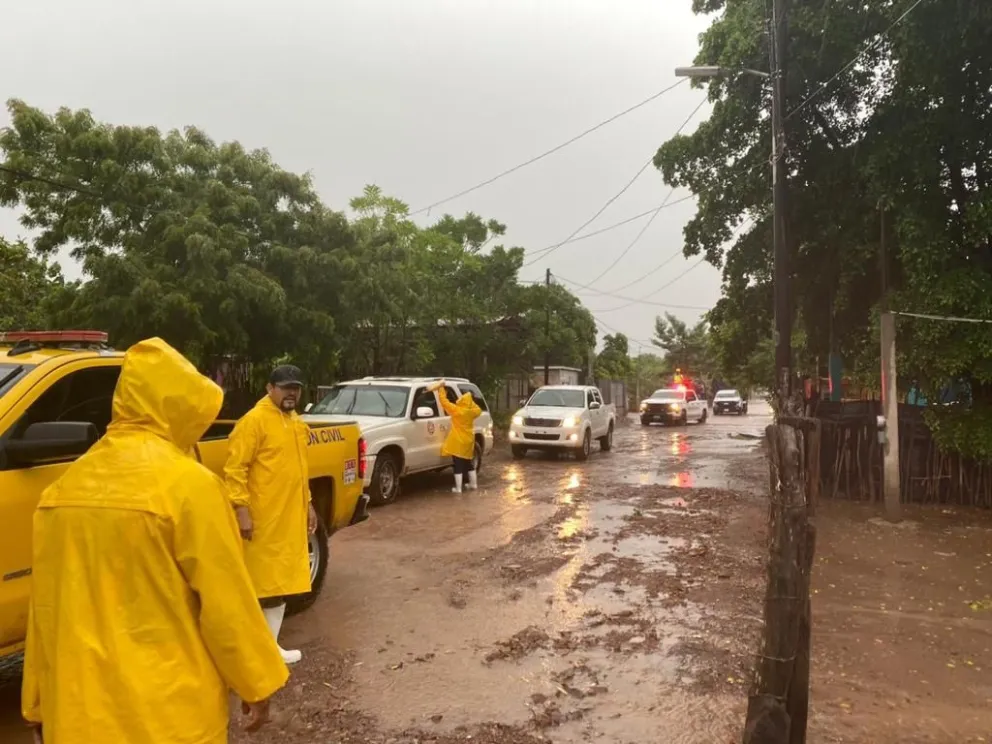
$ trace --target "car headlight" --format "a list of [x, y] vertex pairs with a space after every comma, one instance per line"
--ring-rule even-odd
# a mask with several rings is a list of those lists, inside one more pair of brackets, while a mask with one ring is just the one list
[[647, 409], [647, 403], [642, 402], [640, 405], [640, 410], [643, 411]]
[[572, 428], [576, 426], [577, 422], [577, 418], [573, 416], [569, 416], [563, 420], [562, 425], [565, 428]]
[[670, 404], [670, 410], [677, 412], [680, 410], [680, 404], [676, 403], [672, 403], [674, 404]]
[[512, 424], [516, 426], [522, 426], [523, 424], [523, 417], [518, 415], [512, 417]]

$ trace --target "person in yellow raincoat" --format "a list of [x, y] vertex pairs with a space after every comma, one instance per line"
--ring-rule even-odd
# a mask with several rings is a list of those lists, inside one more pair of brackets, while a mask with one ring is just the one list
[[[229, 499], [235, 511], [244, 543], [245, 560], [258, 598], [273, 636], [278, 639], [285, 614], [287, 597], [308, 593], [311, 589], [308, 535], [316, 530], [316, 515], [311, 504], [307, 452], [310, 428], [294, 413], [302, 392], [301, 371], [293, 365], [280, 365], [272, 371], [265, 396], [237, 423], [230, 437], [230, 447], [225, 469], [225, 478]], [[302, 657], [300, 650], [286, 650], [279, 648], [286, 664], [297, 663]]]
[[23, 673], [22, 714], [35, 728], [36, 739], [55, 744], [224, 744], [228, 741], [229, 689], [242, 698], [253, 730], [268, 719], [268, 698], [284, 685], [289, 674], [268, 631], [244, 565], [237, 529], [220, 480], [188, 454], [221, 409], [223, 392], [166, 342], [156, 338], [137, 343], [126, 352], [112, 404], [112, 419], [105, 436], [42, 493], [33, 523], [33, 580]]
[[442, 380], [430, 386], [429, 390], [436, 390], [443, 409], [451, 417], [451, 426], [442, 446], [442, 456], [452, 456], [455, 484], [452, 490], [456, 493], [461, 493], [465, 479], [469, 490], [476, 490], [478, 486], [477, 475], [474, 466], [474, 450], [475, 446], [474, 421], [482, 412], [470, 393], [464, 393], [455, 401], [449, 401], [445, 388], [446, 381]]

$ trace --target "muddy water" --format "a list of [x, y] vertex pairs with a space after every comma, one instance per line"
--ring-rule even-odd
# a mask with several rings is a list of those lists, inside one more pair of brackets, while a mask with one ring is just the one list
[[[522, 462], [491, 463], [479, 493], [457, 497], [442, 491], [446, 478], [420, 484], [392, 507], [376, 511], [367, 529], [343, 533], [334, 541], [335, 581], [312, 617], [293, 622], [294, 638], [300, 644], [324, 642], [357, 653], [354, 669], [358, 701], [388, 730], [422, 726], [441, 731], [485, 721], [534, 726], [554, 740], [710, 742], [732, 733], [740, 722], [740, 697], [698, 696], [689, 691], [693, 669], [672, 649], [697, 632], [701, 609], [686, 602], [673, 606], [668, 597], [627, 580], [624, 571], [675, 575], [673, 556], [694, 544], [691, 516], [677, 535], [620, 534], [630, 518], [639, 512], [640, 486], [719, 487], [732, 483], [731, 459], [756, 445], [730, 435], [762, 431], [768, 416], [757, 413], [744, 418], [712, 418], [704, 425], [672, 428], [630, 425], [619, 430], [613, 453], [597, 453], [586, 463], [531, 455]], [[686, 514], [686, 498], [671, 493], [654, 504], [659, 513]], [[539, 568], [550, 558], [553, 571]]]
[[[759, 434], [770, 420], [767, 408], [756, 405], [748, 417], [711, 417], [706, 424], [681, 427], [641, 427], [635, 417], [618, 431], [613, 453], [595, 453], [587, 463], [532, 454], [518, 463], [497, 452], [486, 464], [477, 494], [451, 495], [447, 476], [419, 478], [407, 483], [398, 503], [376, 510], [368, 523], [332, 539], [332, 564], [324, 594], [314, 609], [287, 622], [284, 644], [314, 655], [320, 650], [352, 653], [350, 706], [370, 714], [385, 732], [422, 728], [438, 734], [489, 721], [513, 725], [562, 743], [596, 738], [608, 742], [709, 742], [729, 740], [740, 724], [743, 694], [735, 690], [697, 694], [692, 686], [698, 670], [677, 648], [700, 637], [708, 608], [684, 599], [685, 588], [697, 580], [683, 559], [708, 546], [713, 510], [695, 502], [692, 489], [735, 486], [735, 460], [757, 444], [739, 435]], [[0, 677], [0, 740], [13, 744], [28, 741], [17, 720], [16, 669]], [[302, 666], [293, 677], [328, 686], [320, 670]], [[261, 739], [276, 741], [282, 734], [272, 729]]]

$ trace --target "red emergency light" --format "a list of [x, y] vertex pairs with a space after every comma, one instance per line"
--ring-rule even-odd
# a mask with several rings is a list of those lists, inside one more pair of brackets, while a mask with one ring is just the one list
[[86, 330], [73, 330], [69, 331], [16, 331], [0, 332], [0, 343], [7, 342], [32, 342], [41, 344], [48, 343], [89, 343], [94, 344], [107, 343], [109, 339], [107, 332]]

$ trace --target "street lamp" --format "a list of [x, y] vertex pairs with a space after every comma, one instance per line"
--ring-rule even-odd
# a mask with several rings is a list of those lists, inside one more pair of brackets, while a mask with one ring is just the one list
[[727, 68], [720, 66], [689, 66], [687, 67], [677, 67], [675, 70], [675, 76], [696, 79], [706, 79], [720, 77], [730, 77], [736, 74], [743, 74], [765, 79], [771, 78], [770, 74], [762, 71], [748, 68]]
[[771, 114], [772, 142], [773, 224], [774, 260], [775, 370], [781, 412], [785, 413], [789, 407], [792, 392], [791, 347], [791, 314], [789, 292], [789, 260], [785, 227], [785, 181], [784, 158], [785, 144], [783, 110], [784, 91], [783, 76], [777, 62], [782, 56], [782, 51], [773, 47], [772, 66], [775, 71], [771, 74], [750, 68], [729, 68], [715, 65], [676, 67], [675, 76], [693, 79], [723, 78], [743, 75], [772, 80], [772, 109]]

